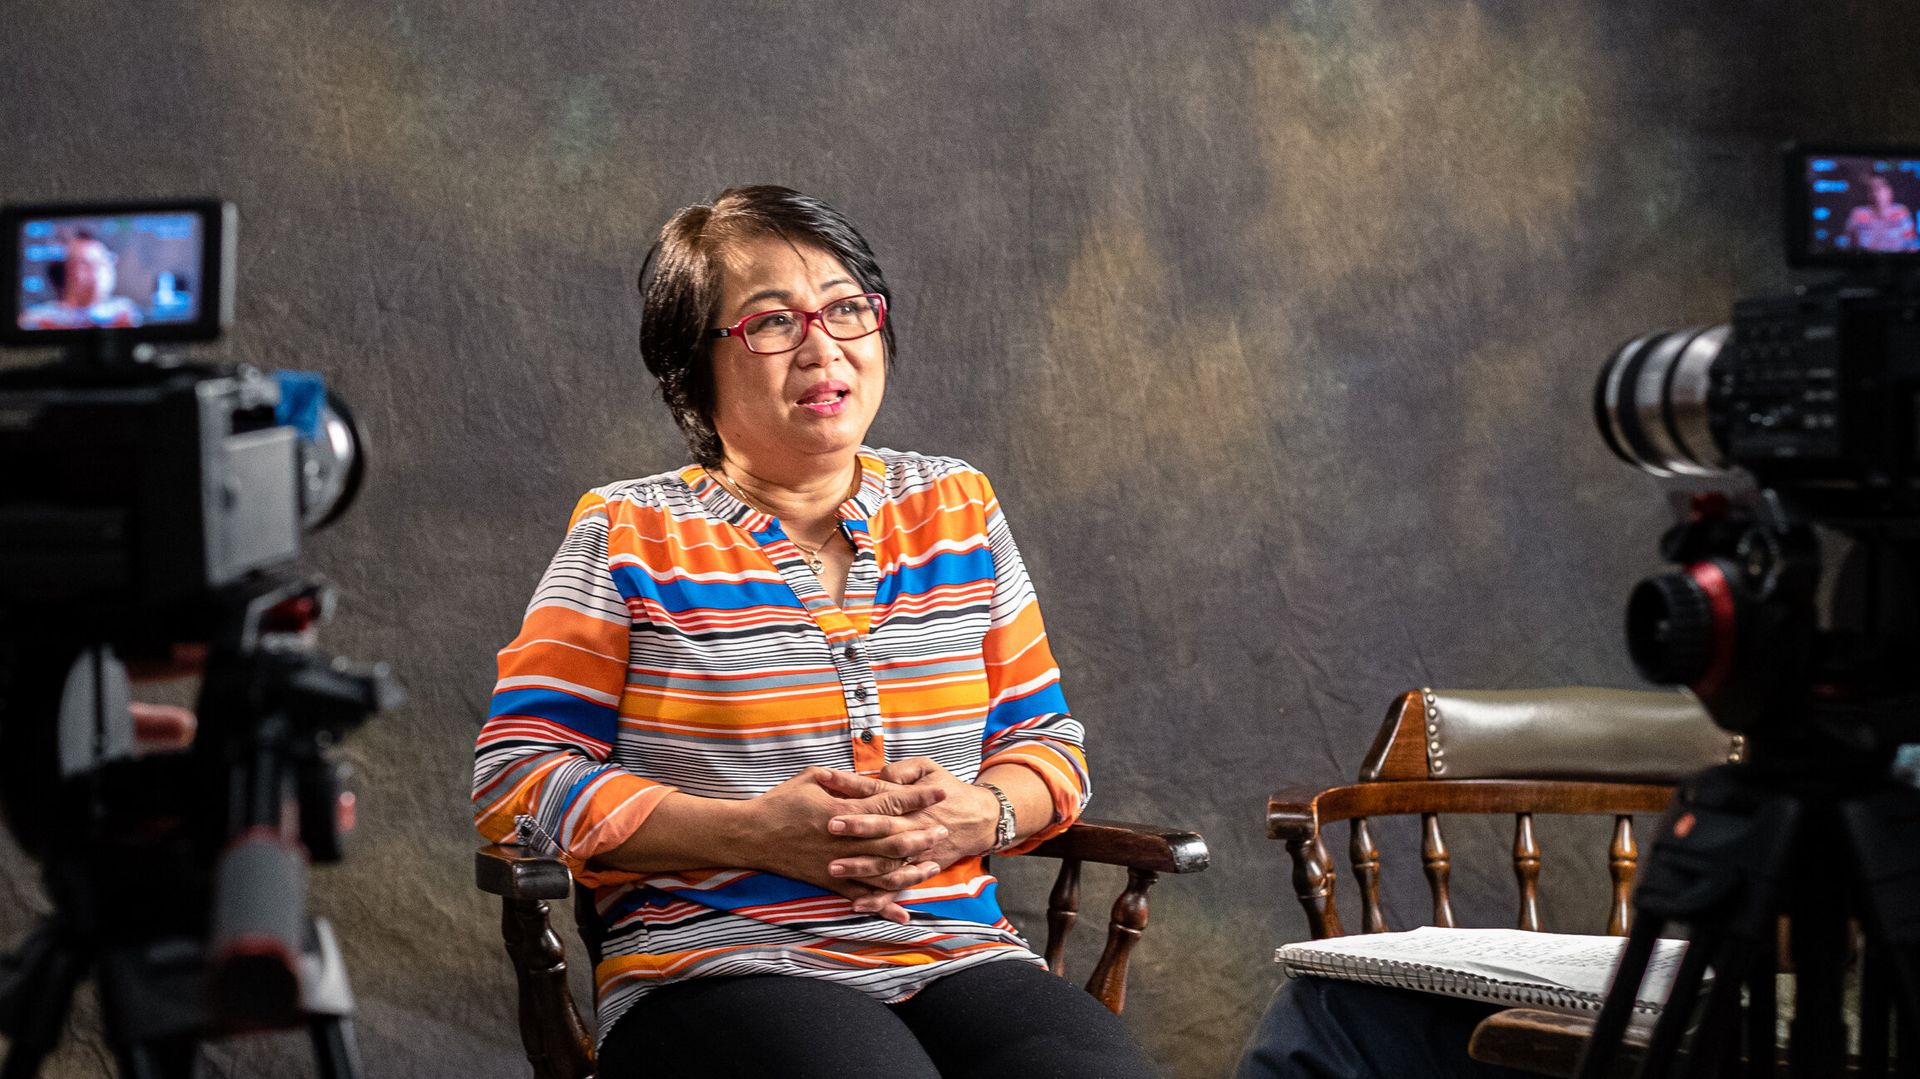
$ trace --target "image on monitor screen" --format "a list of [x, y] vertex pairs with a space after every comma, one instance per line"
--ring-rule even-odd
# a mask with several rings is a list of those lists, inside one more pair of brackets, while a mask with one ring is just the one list
[[132, 329], [193, 323], [200, 316], [202, 303], [204, 222], [200, 213], [189, 211], [28, 218], [21, 221], [15, 245], [19, 260], [17, 268], [16, 326], [23, 332], [102, 329]]
[[1804, 167], [1805, 251], [1811, 256], [1878, 256], [1920, 253], [1913, 207], [1920, 206], [1920, 157], [1861, 154], [1808, 154]]

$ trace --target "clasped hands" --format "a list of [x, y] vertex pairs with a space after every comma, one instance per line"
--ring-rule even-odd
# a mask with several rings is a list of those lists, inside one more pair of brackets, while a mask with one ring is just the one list
[[822, 767], [810, 767], [759, 797], [765, 869], [830, 889], [852, 900], [854, 909], [904, 924], [909, 915], [895, 900], [900, 892], [933, 877], [957, 861], [989, 851], [993, 843], [1000, 805], [990, 790], [964, 782], [928, 757], [890, 763], [873, 777]]

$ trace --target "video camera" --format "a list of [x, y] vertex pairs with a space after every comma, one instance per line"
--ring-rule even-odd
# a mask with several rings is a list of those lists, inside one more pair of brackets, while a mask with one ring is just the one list
[[[1611, 1074], [1656, 940], [1672, 923], [1690, 926], [1690, 945], [1636, 1074], [1657, 1077], [1678, 1071], [1683, 1038], [1688, 1038], [1687, 1075], [1732, 1074], [1744, 1052], [1747, 1074], [1774, 1072], [1778, 943], [1786, 937], [1797, 981], [1788, 1057], [1794, 1075], [1838, 1075], [1845, 1069], [1844, 966], [1856, 922], [1864, 936], [1858, 1030], [1863, 1075], [1884, 1073], [1896, 1025], [1902, 1062], [1911, 1066], [1920, 1007], [1920, 861], [1908, 856], [1920, 834], [1920, 794], [1892, 775], [1897, 749], [1920, 735], [1920, 323], [1920, 245], [1913, 207], [1920, 206], [1920, 150], [1796, 146], [1785, 152], [1788, 263], [1840, 272], [1789, 294], [1738, 301], [1730, 324], [1640, 336], [1618, 349], [1601, 369], [1593, 403], [1599, 429], [1615, 455], [1654, 475], [1725, 482], [1727, 489], [1691, 495], [1684, 519], [1661, 538], [1661, 555], [1679, 568], [1639, 582], [1626, 606], [1629, 654], [1649, 681], [1690, 686], [1720, 726], [1746, 736], [1743, 761], [1710, 769], [1680, 784], [1635, 887], [1633, 929], [1577, 1073], [1584, 1079]], [[1826, 575], [1821, 542], [1837, 538], [1838, 569]]]
[[0, 232], [13, 246], [0, 266], [0, 296], [15, 300], [0, 346], [62, 348], [59, 363], [0, 373], [0, 460], [20, 464], [0, 472], [0, 607], [57, 607], [63, 619], [91, 622], [111, 613], [124, 623], [159, 620], [162, 635], [176, 635], [216, 592], [297, 559], [300, 533], [338, 518], [351, 503], [365, 471], [351, 414], [311, 375], [185, 363], [158, 351], [161, 344], [214, 341], [232, 321], [235, 214], [231, 204], [201, 202], [23, 207], [0, 210]]
[[[42, 862], [55, 913], [21, 951], [0, 988], [0, 1026], [12, 1039], [6, 1074], [29, 1074], [55, 1042], [76, 981], [90, 967], [100, 983], [109, 1039], [127, 1074], [190, 1074], [202, 1037], [308, 1023], [326, 1074], [351, 1074], [350, 999], [330, 929], [306, 914], [307, 862], [338, 860], [355, 807], [337, 742], [400, 695], [384, 665], [358, 665], [317, 652], [313, 629], [331, 610], [332, 588], [298, 566], [302, 535], [342, 515], [364, 476], [362, 441], [348, 410], [315, 375], [190, 360], [179, 348], [216, 341], [233, 320], [237, 212], [228, 202], [189, 200], [0, 208], [0, 297], [8, 302], [0, 346], [58, 351], [50, 362], [0, 369], [0, 806], [22, 847]], [[188, 730], [142, 731], [129, 671], [199, 672], [199, 701]], [[138, 880], [139, 901], [117, 901]]]
[[1620, 347], [1603, 369], [1594, 395], [1601, 434], [1618, 457], [1658, 476], [1720, 476], [1737, 466], [1825, 518], [1844, 520], [1920, 516], [1920, 256], [1914, 207], [1920, 207], [1920, 150], [1793, 148], [1786, 151], [1786, 244], [1790, 266], [1839, 270], [1837, 277], [1782, 295], [1737, 301], [1731, 323], [1641, 336]]
[[[1795, 146], [1785, 152], [1787, 257], [1791, 266], [1840, 271], [1790, 294], [1740, 300], [1729, 324], [1639, 336], [1618, 349], [1600, 371], [1593, 404], [1601, 435], [1620, 458], [1657, 476], [1732, 480], [1735, 468], [1751, 474], [1757, 493], [1697, 495], [1687, 518], [1663, 539], [1662, 553], [1684, 569], [1642, 582], [1628, 604], [1628, 640], [1634, 661], [1651, 681], [1691, 685], [1721, 725], [1744, 734], [1799, 723], [1806, 715], [1804, 691], [1810, 684], [1842, 683], [1877, 700], [1896, 695], [1896, 670], [1920, 645], [1912, 609], [1920, 518], [1920, 244], [1913, 207], [1920, 206], [1920, 150]], [[1814, 524], [1835, 528], [1855, 541], [1856, 565], [1836, 578], [1853, 625], [1819, 625], [1820, 551]], [[1838, 736], [1883, 747], [1920, 739], [1920, 712], [1860, 706], [1828, 718], [1850, 728]], [[1862, 573], [1873, 580], [1870, 596], [1849, 582]]]

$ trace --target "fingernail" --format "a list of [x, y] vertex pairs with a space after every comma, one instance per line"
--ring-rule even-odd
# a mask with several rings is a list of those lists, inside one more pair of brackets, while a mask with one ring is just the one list
[[829, 867], [830, 875], [838, 877], [844, 876], [846, 872], [845, 867], [835, 864]]
[[845, 819], [835, 818], [830, 821], [829, 826], [830, 832], [838, 834], [846, 831], [847, 825]]
[[948, 837], [950, 831], [944, 826], [936, 826], [934, 833], [937, 838], [943, 839]]

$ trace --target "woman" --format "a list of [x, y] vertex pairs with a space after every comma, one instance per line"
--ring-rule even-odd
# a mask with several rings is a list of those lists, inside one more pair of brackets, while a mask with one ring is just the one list
[[1870, 203], [1853, 209], [1845, 222], [1844, 233], [1856, 250], [1887, 253], [1912, 250], [1916, 242], [1916, 232], [1914, 216], [1908, 207], [1895, 201], [1892, 184], [1886, 177], [1876, 173], [1868, 173], [1861, 184], [1870, 192]]
[[1070, 825], [1089, 794], [1080, 725], [1068, 715], [1031, 587], [987, 478], [956, 460], [864, 448], [894, 350], [887, 287], [866, 241], [837, 211], [794, 190], [734, 188], [666, 223], [642, 284], [641, 352], [697, 462], [679, 471], [600, 487], [580, 499], [564, 542], [535, 593], [519, 637], [502, 651], [493, 709], [476, 745], [475, 812], [480, 831], [495, 840], [517, 835], [564, 858], [593, 893], [607, 935], [597, 969], [602, 1074], [932, 1075], [1152, 1075], [1117, 1020], [1087, 995], [1048, 974], [1000, 912], [982, 854], [1021, 852]]

